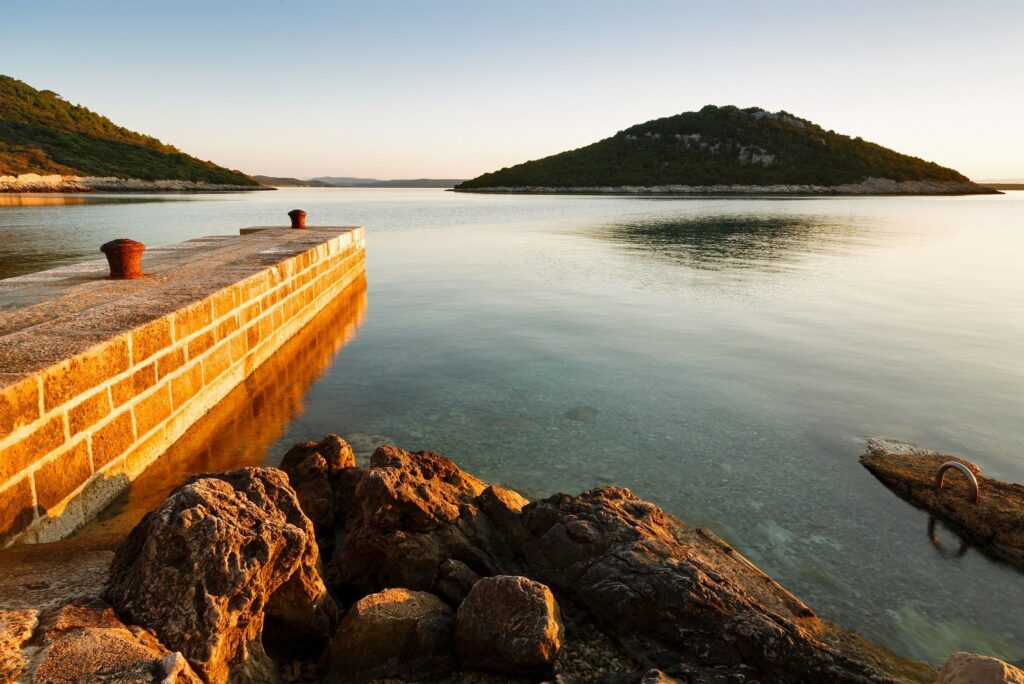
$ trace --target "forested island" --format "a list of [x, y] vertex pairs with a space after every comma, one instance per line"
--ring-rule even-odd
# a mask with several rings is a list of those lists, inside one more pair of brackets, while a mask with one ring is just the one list
[[247, 174], [195, 158], [155, 138], [131, 131], [84, 107], [70, 103], [55, 92], [37, 89], [11, 77], [0, 75], [0, 191], [183, 190], [242, 190], [265, 189]]
[[591, 145], [487, 173], [457, 185], [455, 191], [561, 193], [776, 194], [991, 194], [999, 191], [976, 184], [957, 171], [854, 137], [846, 136], [785, 112], [769, 112], [763, 109], [708, 105], [699, 111], [680, 114], [633, 126]]

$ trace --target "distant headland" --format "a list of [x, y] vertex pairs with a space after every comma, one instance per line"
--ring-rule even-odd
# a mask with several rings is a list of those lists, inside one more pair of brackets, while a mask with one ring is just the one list
[[636, 125], [591, 145], [487, 173], [457, 185], [455, 191], [514, 193], [644, 194], [746, 195], [758, 194], [819, 195], [935, 195], [998, 194], [998, 190], [977, 184], [954, 170], [864, 140], [843, 135], [783, 111], [708, 105], [697, 112], [689, 112]]
[[449, 189], [463, 182], [463, 179], [444, 179], [428, 178], [406, 179], [394, 179], [384, 180], [373, 178], [334, 176], [324, 176], [307, 179], [259, 175], [253, 175], [254, 179], [266, 185], [280, 187], [358, 188], [392, 188], [399, 189], [422, 188], [430, 188]]
[[36, 89], [14, 78], [0, 75], [0, 192], [90, 192], [94, 191], [195, 192], [253, 190], [268, 189], [247, 174], [195, 158], [154, 138], [128, 130], [82, 106], [71, 104], [52, 91]]

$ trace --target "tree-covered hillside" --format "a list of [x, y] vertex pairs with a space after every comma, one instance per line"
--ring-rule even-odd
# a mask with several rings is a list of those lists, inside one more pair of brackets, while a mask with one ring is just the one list
[[53, 92], [37, 90], [13, 78], [0, 75], [0, 175], [14, 175], [26, 173], [119, 177], [146, 180], [184, 180], [216, 184], [258, 186], [257, 182], [245, 174], [194, 158], [154, 138], [130, 131], [83, 107], [69, 103]]
[[456, 189], [465, 190], [505, 187], [555, 188], [682, 185], [695, 186], [722, 185], [810, 185], [833, 186], [878, 178], [900, 181], [920, 180], [970, 182], [957, 171], [829, 130], [784, 112], [772, 113], [756, 108], [718, 107], [709, 105], [696, 112], [689, 112], [636, 125], [591, 145], [488, 173], [458, 185]]

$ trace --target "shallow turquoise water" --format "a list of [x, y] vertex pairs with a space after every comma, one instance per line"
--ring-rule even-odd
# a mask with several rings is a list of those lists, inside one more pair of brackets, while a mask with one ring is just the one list
[[291, 443], [331, 432], [385, 435], [405, 448], [440, 450], [483, 479], [503, 482], [533, 497], [613, 482], [630, 488], [694, 525], [714, 528], [824, 616], [861, 631], [906, 655], [939, 662], [955, 649], [984, 652], [1013, 660], [1024, 660], [1024, 574], [970, 550], [957, 557], [957, 540], [945, 532], [946, 550], [933, 547], [926, 533], [928, 517], [891, 494], [857, 463], [864, 436], [881, 434], [971, 458], [990, 476], [1024, 482], [1024, 194], [970, 198], [693, 199], [468, 196], [436, 191], [297, 189], [247, 195], [99, 198], [68, 206], [0, 206], [0, 277], [94, 256], [101, 241], [130, 236], [151, 246], [258, 224], [283, 223], [285, 210], [302, 206], [313, 224], [363, 224], [367, 227], [369, 296], [365, 323], [307, 395], [306, 407], [266, 455], [273, 463]]

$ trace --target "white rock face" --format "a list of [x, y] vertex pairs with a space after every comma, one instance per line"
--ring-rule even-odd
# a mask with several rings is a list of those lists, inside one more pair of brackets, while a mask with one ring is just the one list
[[1024, 671], [1000, 660], [985, 656], [962, 652], [952, 654], [939, 673], [939, 678], [936, 684], [1024, 684]]

